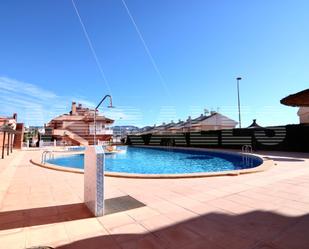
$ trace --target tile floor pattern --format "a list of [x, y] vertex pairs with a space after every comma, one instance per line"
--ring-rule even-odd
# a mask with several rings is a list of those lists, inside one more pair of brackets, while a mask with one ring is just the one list
[[[29, 163], [29, 158], [40, 158], [40, 151], [17, 151], [4, 160], [0, 160], [0, 248], [7, 249], [23, 248], [40, 245], [46, 245], [61, 249], [81, 248], [88, 249], [173, 249], [309, 249], [309, 155], [301, 154], [282, 154], [273, 153], [270, 157], [274, 158], [277, 165], [266, 172], [237, 176], [233, 176], [187, 179], [155, 179], [151, 180], [115, 178], [106, 177], [106, 198], [111, 198], [128, 195], [146, 204], [146, 206], [97, 218], [93, 218], [83, 203], [83, 175], [54, 171], [38, 167]], [[281, 158], [285, 155], [289, 158]]]

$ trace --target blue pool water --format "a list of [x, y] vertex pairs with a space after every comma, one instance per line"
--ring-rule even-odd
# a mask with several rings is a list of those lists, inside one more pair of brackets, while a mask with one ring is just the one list
[[[238, 154], [229, 154], [222, 152], [206, 151], [186, 150], [151, 148], [127, 147], [126, 153], [108, 154], [105, 158], [105, 170], [111, 172], [133, 173], [140, 174], [174, 174], [193, 173], [210, 172], [234, 170], [256, 167], [262, 163], [261, 159], [257, 157], [251, 156], [249, 160], [243, 160], [242, 156]], [[48, 162], [54, 164], [62, 166], [83, 169], [84, 157], [83, 153], [77, 155], [63, 156], [48, 160]]]

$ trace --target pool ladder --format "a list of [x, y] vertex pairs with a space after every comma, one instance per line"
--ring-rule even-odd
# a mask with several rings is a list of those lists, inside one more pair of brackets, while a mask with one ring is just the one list
[[44, 164], [46, 163], [47, 158], [50, 159], [54, 159], [54, 156], [53, 151], [49, 150], [45, 150], [47, 151], [43, 151], [41, 158], [41, 163]]
[[252, 153], [252, 146], [250, 145], [243, 145], [242, 148], [242, 156], [243, 164], [247, 166], [253, 166], [253, 161], [252, 156], [251, 158], [248, 154]]
[[250, 145], [243, 145], [242, 148], [242, 153], [252, 153], [252, 146]]

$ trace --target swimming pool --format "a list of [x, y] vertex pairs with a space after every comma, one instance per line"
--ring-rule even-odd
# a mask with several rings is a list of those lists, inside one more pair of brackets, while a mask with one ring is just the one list
[[[213, 172], [237, 170], [252, 168], [259, 166], [263, 161], [261, 158], [251, 155], [245, 158], [241, 154], [202, 150], [182, 149], [149, 148], [139, 147], [127, 147], [126, 153], [108, 154], [105, 157], [105, 171], [118, 173], [141, 174], [181, 174], [196, 173]], [[49, 163], [72, 168], [83, 169], [84, 159], [84, 154], [76, 154], [78, 155], [62, 156], [46, 161]]]

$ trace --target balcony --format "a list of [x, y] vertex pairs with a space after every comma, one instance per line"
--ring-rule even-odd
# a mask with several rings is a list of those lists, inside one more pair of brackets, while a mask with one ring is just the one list
[[[96, 130], [96, 135], [113, 135], [113, 130], [109, 128], [105, 128], [97, 127]], [[89, 133], [90, 135], [94, 135], [94, 131], [95, 131], [94, 127], [90, 126], [89, 129]]]

